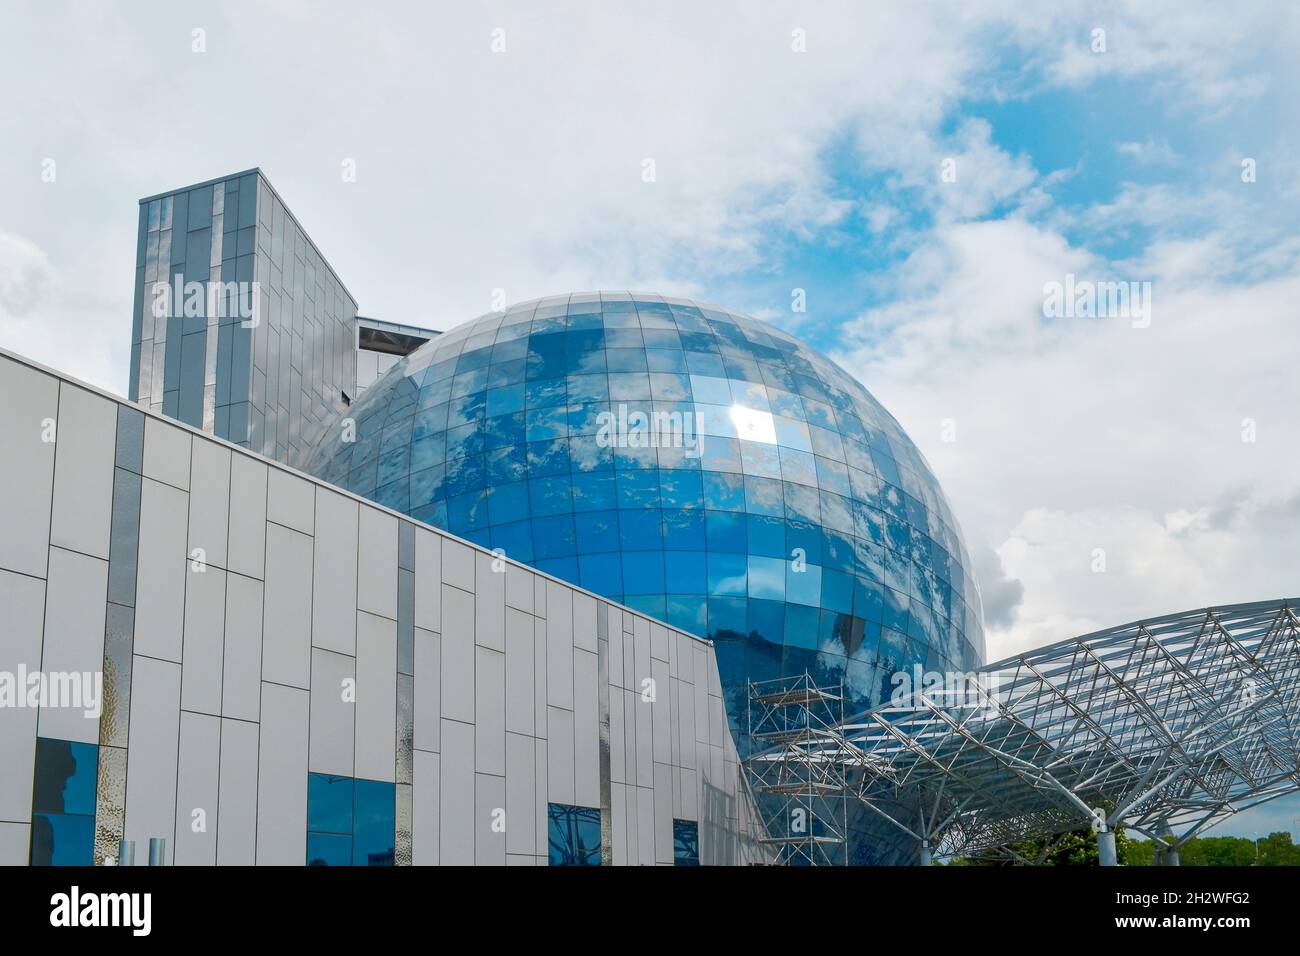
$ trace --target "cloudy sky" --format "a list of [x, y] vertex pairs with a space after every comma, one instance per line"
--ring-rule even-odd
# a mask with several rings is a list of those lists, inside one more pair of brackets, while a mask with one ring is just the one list
[[[991, 656], [1180, 608], [1299, 594], [1300, 300], [1300, 14], [1291, 3], [1033, 3], [855, 3], [310, 3], [34, 3], [8, 7], [0, 37], [0, 344], [125, 395], [137, 198], [260, 165], [370, 316], [443, 328], [486, 311], [497, 288], [511, 301], [580, 288], [640, 288], [713, 300], [785, 326], [833, 355], [893, 412], [928, 457], [961, 519], [983, 587]], [[1134, 283], [1149, 291], [1149, 322], [1115, 314], [1046, 317], [1045, 286], [1069, 281]], [[795, 289], [805, 290], [807, 312], [791, 311]]]

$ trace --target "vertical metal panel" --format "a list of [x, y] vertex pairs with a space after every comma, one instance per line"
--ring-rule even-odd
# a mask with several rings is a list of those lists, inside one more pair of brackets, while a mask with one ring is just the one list
[[222, 716], [257, 721], [260, 713], [263, 606], [263, 583], [234, 573], [227, 575], [225, 626], [225, 642], [222, 683]]
[[501, 775], [505, 774], [505, 653], [482, 647], [475, 647], [474, 693], [475, 739], [475, 769], [480, 772]]
[[598, 655], [585, 650], [575, 649], [573, 653], [574, 693], [574, 749], [575, 803], [582, 806], [600, 807], [600, 756], [599, 741], [601, 708], [598, 684]]
[[315, 499], [313, 569], [312, 645], [345, 654], [355, 654], [358, 559], [358, 504], [342, 495], [317, 487]]
[[217, 861], [219, 865], [251, 865], [255, 862], [256, 852], [259, 746], [259, 724], [223, 717], [221, 724], [220, 778], [217, 841]]
[[440, 635], [418, 628], [415, 631], [415, 643], [414, 722], [414, 749], [434, 751], [440, 750], [439, 737], [441, 718]]
[[596, 599], [588, 595], [573, 591], [572, 596], [572, 622], [574, 646], [593, 653], [597, 652]]
[[143, 463], [143, 475], [182, 490], [189, 490], [191, 433], [183, 429], [169, 424], [154, 417], [146, 418]]
[[177, 662], [181, 661], [184, 598], [188, 563], [186, 554], [188, 495], [170, 485], [146, 478], [142, 485], [136, 597], [135, 652], [152, 657]]
[[[60, 389], [55, 473], [50, 535], [50, 544], [107, 560], [109, 553], [113, 483], [113, 462], [115, 457], [116, 405], [108, 400], [65, 382]], [[10, 450], [5, 448], [6, 461], [10, 461]]]
[[264, 571], [265, 553], [267, 465], [246, 455], [235, 455], [232, 460], [231, 479], [229, 533], [229, 569], [250, 577], [261, 579]]
[[314, 532], [315, 493], [313, 484], [304, 479], [277, 468], [271, 468], [268, 477], [267, 520], [271, 521], [310, 535]]
[[217, 839], [221, 718], [182, 711], [180, 718], [180, 740], [177, 784], [177, 808], [174, 841], [174, 861], [176, 865], [215, 865], [217, 857]]
[[654, 769], [653, 824], [655, 862], [661, 864], [672, 864], [673, 860], [672, 787], [671, 769], [667, 764], [656, 763]]
[[572, 711], [548, 705], [547, 711], [548, 719], [547, 748], [548, 752], [548, 802], [571, 804], [576, 804], [574, 758], [574, 715]]
[[127, 778], [127, 805], [125, 837], [147, 847], [150, 837], [168, 837], [174, 834], [180, 707], [180, 665], [136, 654], [133, 662], [130, 741]]
[[506, 579], [506, 603], [508, 607], [531, 613], [534, 605], [534, 575], [524, 567], [507, 562], [505, 575]]
[[395, 517], [369, 507], [361, 507], [359, 518], [358, 608], [396, 621], [397, 615], [398, 522]]
[[0, 357], [0, 406], [6, 410], [0, 418], [0, 446], [6, 453], [5, 493], [0, 496], [0, 524], [6, 531], [0, 538], [0, 568], [39, 577], [46, 574], [55, 455], [54, 428], [50, 426], [57, 421], [59, 384], [56, 379], [30, 369], [4, 357]]
[[412, 801], [412, 842], [413, 864], [419, 866], [439, 865], [440, 859], [439, 845], [440, 795], [440, 756], [436, 753], [417, 750], [414, 754], [414, 777]]
[[312, 649], [310, 717], [310, 750], [308, 768], [310, 772], [354, 777], [354, 742], [356, 661], [352, 657], [320, 649]]
[[[45, 582], [41, 579], [0, 570], [0, 608], [4, 608], [5, 626], [0, 628], [0, 670], [15, 675], [22, 669], [32, 671], [40, 668], [43, 618], [45, 603]], [[3, 779], [0, 783], [0, 821], [19, 823], [30, 822], [38, 711], [33, 708], [8, 708], [0, 722], [0, 767], [4, 768]], [[27, 859], [24, 846], [22, 863]]]
[[[357, 630], [357, 680], [355, 777], [390, 782], [395, 782], [396, 711], [396, 623], [392, 620], [359, 610]], [[394, 549], [396, 544], [396, 536], [394, 527]]]
[[556, 582], [547, 581], [547, 605], [548, 613], [546, 623], [547, 645], [546, 667], [547, 685], [547, 701], [549, 705], [573, 710], [573, 645], [571, 599], [571, 591]]
[[228, 560], [227, 542], [229, 524], [231, 451], [214, 442], [198, 440], [192, 446], [192, 464], [190, 484], [188, 545], [190, 554], [197, 548], [202, 548], [208, 565], [226, 568]]
[[215, 715], [221, 714], [221, 685], [224, 650], [224, 625], [226, 597], [226, 571], [210, 565], [203, 573], [186, 574], [185, 593], [182, 686], [182, 707], [187, 710]]
[[474, 755], [474, 725], [454, 720], [443, 719], [441, 737], [443, 750], [440, 762], [439, 837], [440, 862], [444, 865], [471, 865], [474, 861], [474, 841], [475, 785], [473, 765]]
[[506, 737], [506, 848], [509, 853], [534, 854], [536, 838], [535, 830], [537, 811], [537, 788], [534, 739], [530, 736], [507, 732]]
[[507, 822], [505, 814], [506, 801], [505, 780], [503, 776], [481, 773], [475, 773], [475, 864], [481, 866], [504, 866], [506, 861], [506, 832], [503, 828]]
[[504, 630], [505, 596], [505, 561], [480, 552], [475, 555], [476, 576], [475, 581], [475, 643], [499, 651], [505, 651]]
[[474, 590], [475, 571], [474, 566], [474, 551], [465, 545], [445, 537], [441, 539], [442, 551], [441, 565], [443, 582], [469, 592]]
[[441, 632], [441, 604], [442, 582], [441, 572], [442, 558], [442, 538], [433, 532], [417, 527], [415, 534], [415, 626], [434, 632]]
[[441, 703], [443, 716], [470, 723], [474, 720], [474, 596], [451, 586], [443, 586], [443, 629], [441, 635]]
[[309, 693], [305, 690], [263, 682], [259, 750], [257, 804], [257, 865], [303, 865], [305, 861], [309, 709]]
[[534, 676], [535, 672], [533, 616], [508, 606], [505, 621], [505, 715], [507, 731], [526, 734], [534, 734], [535, 699]]
[[28, 864], [30, 840], [30, 825], [0, 821], [0, 866], [23, 866]]
[[313, 539], [309, 536], [269, 522], [266, 533], [266, 567], [262, 653], [262, 679], [306, 689], [310, 680], [311, 648]]
[[[93, 692], [95, 676], [101, 674], [106, 611], [107, 561], [52, 547], [49, 554], [49, 577], [45, 591], [44, 641], [39, 666], [47, 674], [62, 672], [78, 675], [84, 689]], [[86, 707], [46, 707], [41, 709], [38, 723], [40, 736], [95, 744], [99, 742], [99, 713], [87, 713]]]

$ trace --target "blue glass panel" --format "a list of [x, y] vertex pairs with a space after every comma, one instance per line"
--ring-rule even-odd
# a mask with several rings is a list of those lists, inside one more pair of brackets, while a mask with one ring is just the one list
[[663, 592], [665, 582], [663, 553], [657, 550], [648, 552], [626, 552], [622, 554], [623, 585], [625, 594], [654, 594]]
[[663, 547], [662, 533], [663, 523], [661, 510], [657, 509], [645, 509], [641, 510], [626, 510], [621, 513], [619, 524], [620, 547], [627, 551], [659, 550]]
[[732, 595], [744, 597], [747, 593], [747, 557], [743, 554], [733, 554], [710, 550], [707, 557], [708, 579], [708, 586], [710, 595]]
[[310, 773], [308, 777], [308, 831], [349, 834], [352, 830], [353, 808], [353, 777]]
[[98, 747], [92, 744], [37, 737], [32, 809], [34, 813], [95, 815], [96, 810], [96, 795], [98, 756]]
[[353, 865], [374, 866], [394, 866], [395, 828], [395, 784], [385, 782], [357, 779], [355, 783], [355, 820], [353, 834]]
[[678, 819], [673, 819], [674, 847], [674, 866], [700, 866], [698, 826], [698, 822]]
[[95, 816], [89, 815], [50, 813], [35, 813], [32, 818], [30, 864], [36, 866], [88, 866], [94, 863]]
[[666, 589], [669, 594], [698, 595], [707, 593], [708, 581], [706, 570], [706, 553], [701, 551], [666, 551], [664, 554], [666, 574]]
[[307, 864], [311, 866], [350, 866], [352, 862], [352, 839], [350, 834], [318, 833], [309, 832], [307, 839]]
[[549, 866], [599, 866], [601, 861], [600, 846], [600, 810], [592, 808], [550, 803], [548, 807], [548, 828]]

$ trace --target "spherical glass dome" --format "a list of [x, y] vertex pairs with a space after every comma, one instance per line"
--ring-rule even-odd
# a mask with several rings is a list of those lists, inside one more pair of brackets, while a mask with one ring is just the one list
[[857, 382], [831, 361], [771, 325], [724, 309], [679, 298], [624, 292], [556, 296], [482, 316], [439, 336], [397, 364], [353, 404], [354, 442], [336, 426], [305, 468], [319, 477], [714, 641], [733, 725], [743, 731], [746, 681], [809, 672], [825, 683], [844, 683], [850, 709], [873, 707], [891, 692], [890, 675], [905, 670], [965, 671], [983, 662], [984, 648], [979, 597], [957, 523], [930, 469], [893, 417]]

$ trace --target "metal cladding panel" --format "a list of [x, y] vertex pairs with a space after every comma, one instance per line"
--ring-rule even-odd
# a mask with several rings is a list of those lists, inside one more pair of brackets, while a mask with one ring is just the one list
[[[0, 610], [10, 625], [0, 637], [0, 667], [104, 672], [103, 721], [70, 708], [18, 711], [0, 725], [0, 752], [15, 771], [0, 779], [0, 858], [26, 861], [37, 734], [99, 747], [94, 856], [111, 857], [119, 833], [137, 842], [137, 862], [146, 860], [150, 837], [167, 838], [169, 863], [301, 865], [308, 860], [309, 773], [395, 787], [394, 857], [397, 863], [545, 864], [551, 849], [551, 807], [603, 814], [602, 855], [610, 862], [655, 862], [658, 807], [687, 807], [675, 750], [666, 777], [653, 763], [656, 726], [637, 677], [650, 674], [650, 623], [565, 585], [224, 444], [123, 404], [88, 387], [68, 384], [60, 450], [41, 464], [42, 446], [29, 448], [36, 470], [19, 481], [31, 506], [58, 514], [63, 543], [83, 545], [104, 557], [50, 544], [47, 532], [7, 546], [17, 569], [0, 568]], [[0, 353], [0, 391], [45, 387], [55, 416], [60, 381]], [[693, 736], [666, 701], [660, 707], [675, 735]], [[85, 464], [85, 473], [60, 472], [56, 461]], [[707, 645], [683, 636], [689, 649], [707, 655]], [[385, 854], [360, 846], [363, 862]]]

